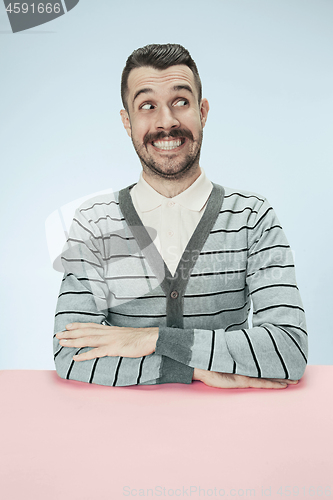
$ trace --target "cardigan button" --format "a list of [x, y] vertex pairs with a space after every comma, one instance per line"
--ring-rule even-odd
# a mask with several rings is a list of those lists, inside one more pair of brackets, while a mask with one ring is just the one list
[[179, 294], [178, 292], [174, 290], [175, 291], [172, 291], [170, 295], [172, 299], [177, 299], [179, 295]]

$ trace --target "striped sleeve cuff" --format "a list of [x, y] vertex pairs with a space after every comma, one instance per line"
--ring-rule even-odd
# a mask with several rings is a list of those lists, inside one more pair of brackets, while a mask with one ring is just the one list
[[188, 365], [191, 359], [192, 354], [191, 351], [194, 341], [194, 329], [183, 329], [167, 327], [159, 327], [159, 335], [156, 344], [155, 354], [157, 354], [166, 356], [186, 365]]
[[178, 362], [166, 356], [162, 356], [162, 362], [160, 376], [156, 382], [157, 384], [174, 383], [191, 384], [193, 376], [194, 368]]

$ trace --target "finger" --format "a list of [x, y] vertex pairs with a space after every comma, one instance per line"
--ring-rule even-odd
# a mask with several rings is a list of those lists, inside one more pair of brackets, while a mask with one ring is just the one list
[[95, 328], [105, 328], [105, 325], [102, 325], [98, 323], [81, 323], [77, 322], [75, 323], [71, 323], [66, 325], [66, 330], [69, 330], [82, 329], [94, 327]]
[[240, 375], [232, 374], [234, 375], [227, 374], [223, 374], [229, 378], [232, 378], [234, 384], [241, 387], [258, 388], [265, 388], [270, 389], [272, 388], [279, 389], [287, 387], [286, 381], [283, 379], [275, 380], [277, 379], [269, 379], [263, 378], [251, 377]]
[[265, 379], [253, 378], [249, 377], [249, 382], [248, 380], [249, 385], [248, 387], [256, 388], [273, 389], [283, 389], [289, 386], [285, 382], [285, 381], [281, 382]]
[[55, 338], [59, 338], [63, 336], [63, 335], [69, 333], [65, 330], [63, 331], [58, 332], [55, 336], [57, 337]]
[[265, 379], [268, 380], [279, 382], [285, 383], [289, 385], [296, 385], [299, 381], [300, 380], [283, 379]]
[[66, 347], [99, 347], [103, 345], [105, 345], [105, 338], [102, 337], [97, 335], [92, 335], [94, 336], [87, 336], [75, 338], [62, 338], [59, 340], [59, 344]]
[[103, 349], [91, 349], [91, 350], [84, 353], [82, 353], [78, 355], [74, 355], [72, 359], [75, 361], [82, 361], [94, 359], [107, 356], [106, 355], [104, 351], [103, 350]]
[[56, 338], [60, 339], [65, 338], [71, 338], [73, 333], [66, 330], [65, 331], [59, 332], [56, 334]]
[[109, 328], [108, 330], [104, 330], [95, 327], [95, 324], [88, 324], [90, 325], [84, 328], [82, 328], [72, 329], [63, 331], [56, 334], [56, 337], [60, 339], [67, 338], [65, 339], [76, 338], [91, 336], [91, 337], [105, 335], [110, 333]]

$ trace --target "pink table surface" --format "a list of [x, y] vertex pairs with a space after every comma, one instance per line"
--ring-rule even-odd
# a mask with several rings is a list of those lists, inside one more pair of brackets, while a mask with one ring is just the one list
[[0, 370], [1, 397], [0, 500], [115, 500], [127, 498], [240, 498], [333, 498], [333, 366], [309, 366], [299, 384], [283, 390], [243, 389], [228, 390], [210, 388], [197, 381], [190, 385], [170, 384], [157, 386], [109, 387], [59, 379], [55, 371], [15, 370]]

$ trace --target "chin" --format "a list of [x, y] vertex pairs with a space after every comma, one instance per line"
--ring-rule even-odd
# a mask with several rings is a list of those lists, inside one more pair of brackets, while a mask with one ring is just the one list
[[184, 166], [164, 168], [156, 165], [149, 164], [145, 164], [145, 168], [144, 169], [148, 175], [154, 175], [155, 177], [159, 177], [164, 179], [173, 180], [179, 180], [185, 177], [189, 177], [196, 172], [199, 166], [198, 164], [187, 164]]

